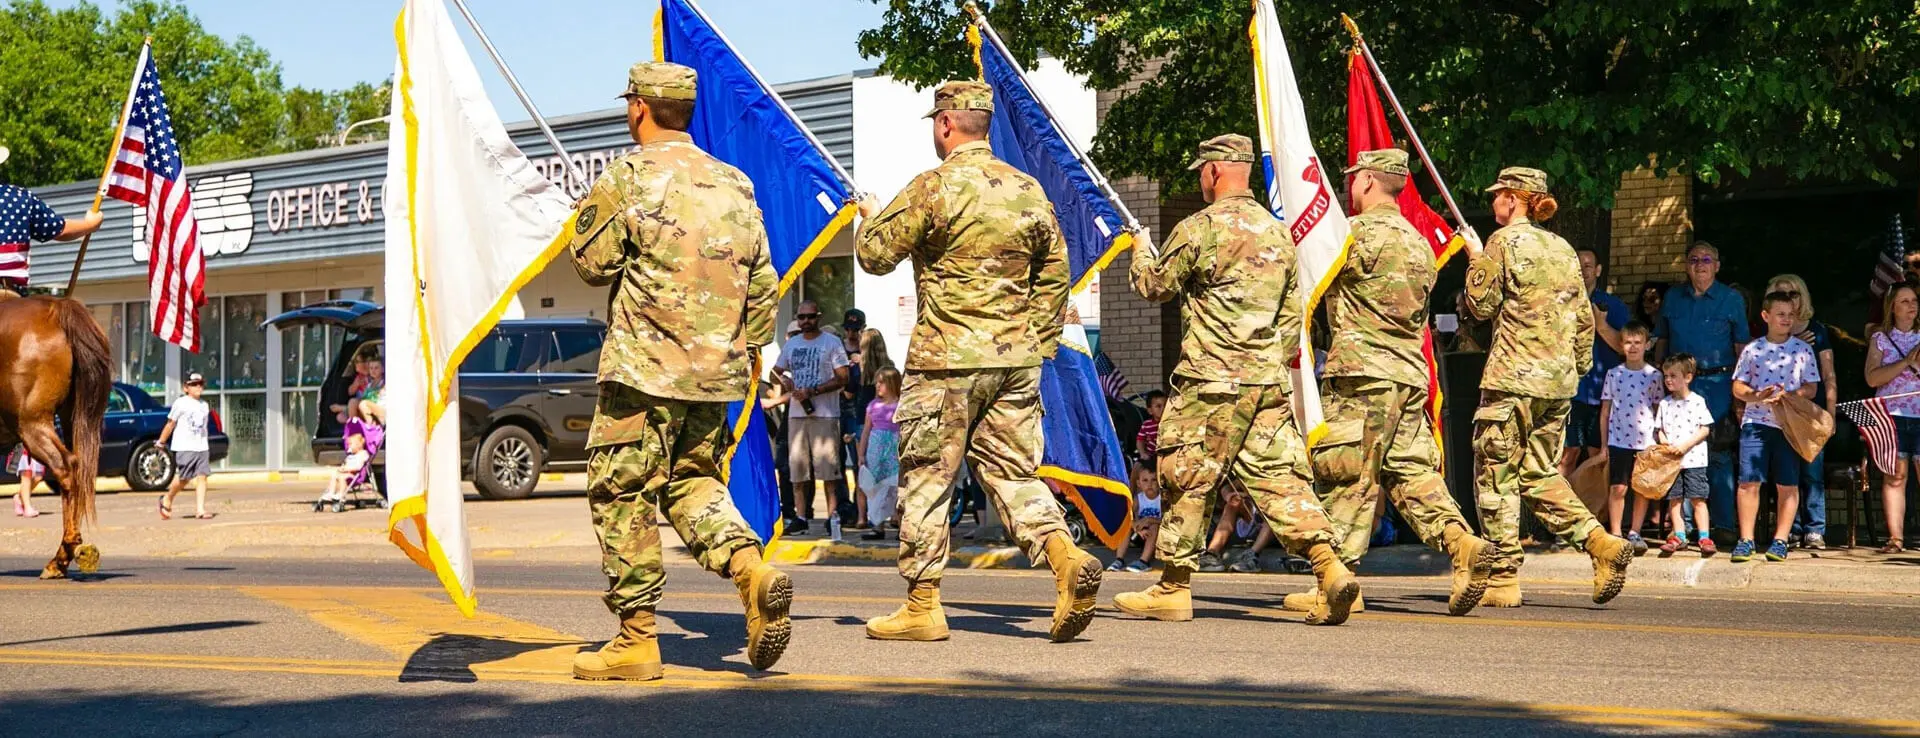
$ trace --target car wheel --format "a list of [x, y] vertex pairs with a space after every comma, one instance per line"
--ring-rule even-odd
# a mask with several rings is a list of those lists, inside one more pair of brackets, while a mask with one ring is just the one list
[[125, 478], [130, 489], [138, 491], [155, 491], [167, 488], [172, 481], [175, 471], [172, 455], [157, 442], [150, 441], [138, 445], [129, 457]]
[[1088, 525], [1075, 507], [1068, 505], [1064, 518], [1070, 540], [1076, 545], [1086, 545], [1089, 535]]
[[517, 426], [506, 425], [495, 429], [481, 443], [475, 465], [473, 481], [479, 494], [486, 499], [521, 499], [529, 496], [535, 487], [544, 464], [544, 450], [529, 432]]

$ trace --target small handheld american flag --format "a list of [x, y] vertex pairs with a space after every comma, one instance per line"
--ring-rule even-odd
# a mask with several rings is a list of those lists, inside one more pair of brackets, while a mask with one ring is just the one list
[[1870, 285], [1870, 292], [1876, 298], [1885, 296], [1888, 288], [1905, 280], [1905, 268], [1906, 260], [1905, 237], [1901, 216], [1896, 213], [1891, 217], [1888, 234], [1876, 265]]
[[1896, 468], [1897, 434], [1894, 422], [1886, 409], [1884, 396], [1840, 403], [1835, 407], [1855, 425], [1866, 442], [1875, 465], [1885, 474], [1892, 474]]
[[1106, 354], [1102, 351], [1095, 353], [1094, 360], [1095, 370], [1098, 376], [1100, 385], [1107, 396], [1115, 400], [1125, 400], [1125, 392], [1129, 385], [1128, 380]]
[[195, 353], [200, 350], [199, 309], [206, 301], [204, 290], [205, 269], [189, 187], [184, 175], [183, 159], [171, 122], [168, 106], [150, 52], [143, 50], [120, 144], [107, 184], [106, 195], [146, 209], [149, 246], [150, 325], [157, 336]]

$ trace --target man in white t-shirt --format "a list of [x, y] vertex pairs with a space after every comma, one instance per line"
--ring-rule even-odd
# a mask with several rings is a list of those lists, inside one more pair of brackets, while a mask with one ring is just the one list
[[169, 413], [169, 418], [158, 439], [161, 444], [170, 444], [176, 470], [175, 477], [168, 491], [159, 502], [159, 514], [164, 519], [171, 519], [173, 501], [190, 480], [196, 486], [196, 519], [211, 519], [215, 514], [206, 510], [205, 501], [210, 466], [209, 435], [211, 408], [201, 397], [204, 390], [204, 377], [198, 373], [189, 373], [183, 385], [185, 394], [174, 402]]
[[838, 515], [845, 499], [845, 473], [842, 467], [839, 390], [850, 380], [849, 359], [841, 338], [822, 332], [820, 308], [814, 301], [801, 302], [794, 317], [801, 335], [788, 337], [775, 364], [776, 374], [789, 392], [788, 453], [789, 479], [793, 486], [794, 507], [800, 523], [787, 534], [798, 535], [808, 531], [815, 481], [825, 483], [830, 509], [827, 515]]

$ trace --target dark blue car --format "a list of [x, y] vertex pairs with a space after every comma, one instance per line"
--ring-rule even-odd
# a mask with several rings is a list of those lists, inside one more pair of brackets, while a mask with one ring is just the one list
[[[116, 382], [108, 402], [103, 431], [99, 472], [101, 477], [124, 476], [130, 488], [141, 491], [163, 490], [171, 483], [175, 470], [171, 453], [157, 442], [168, 420], [169, 409], [140, 388]], [[225, 458], [229, 449], [229, 439], [222, 429], [218, 412], [211, 417], [209, 438], [210, 460], [217, 462]]]

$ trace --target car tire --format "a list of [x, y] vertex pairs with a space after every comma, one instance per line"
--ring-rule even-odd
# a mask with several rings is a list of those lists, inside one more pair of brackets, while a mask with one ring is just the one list
[[530, 496], [544, 467], [544, 449], [531, 433], [519, 426], [503, 425], [490, 432], [479, 446], [474, 464], [473, 483], [481, 497], [492, 500], [522, 499]]
[[130, 489], [137, 491], [156, 491], [166, 489], [173, 480], [175, 469], [171, 454], [156, 441], [148, 441], [138, 445], [129, 456], [125, 479]]

